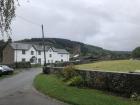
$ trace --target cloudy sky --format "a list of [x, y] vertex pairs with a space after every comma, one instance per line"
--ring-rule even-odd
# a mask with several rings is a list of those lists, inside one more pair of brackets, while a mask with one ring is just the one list
[[45, 36], [48, 37], [64, 38], [72, 40], [79, 41], [89, 44], [98, 46], [111, 50], [133, 50], [135, 47], [140, 46], [140, 11], [139, 13], [140, 7], [140, 0], [28, 0], [20, 0], [20, 5], [22, 5], [16, 9], [17, 16], [14, 20], [12, 25], [13, 33], [12, 38], [15, 40], [23, 39], [24, 38], [41, 37], [41, 24], [44, 24], [45, 30]]

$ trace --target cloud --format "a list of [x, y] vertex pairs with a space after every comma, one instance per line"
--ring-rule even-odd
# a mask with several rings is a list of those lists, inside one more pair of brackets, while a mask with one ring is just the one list
[[131, 50], [140, 45], [140, 11], [139, 13], [140, 7], [140, 1], [138, 0], [133, 1], [131, 0], [118, 0], [114, 1], [110, 0], [30, 0], [30, 2], [27, 2], [23, 0], [20, 2], [21, 6], [17, 8], [17, 16], [13, 23], [12, 27], [13, 31], [13, 39], [17, 40], [19, 39], [35, 37], [41, 37], [41, 24], [44, 24], [45, 28], [45, 33], [46, 37], [53, 37], [64, 38], [83, 42], [89, 44], [98, 46], [102, 47], [106, 49], [115, 50]]

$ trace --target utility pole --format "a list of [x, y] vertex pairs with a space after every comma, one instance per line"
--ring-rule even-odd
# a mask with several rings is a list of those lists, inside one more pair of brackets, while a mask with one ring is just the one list
[[17, 67], [17, 53], [18, 45], [16, 43], [16, 69]]
[[44, 28], [42, 23], [42, 38], [43, 44], [44, 56], [44, 66], [46, 66], [46, 56], [45, 45], [44, 32]]

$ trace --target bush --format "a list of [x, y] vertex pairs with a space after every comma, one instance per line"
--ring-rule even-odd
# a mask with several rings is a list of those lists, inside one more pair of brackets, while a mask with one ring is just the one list
[[76, 76], [72, 78], [67, 82], [68, 87], [69, 86], [80, 86], [83, 82], [83, 80], [81, 76]]
[[136, 59], [140, 59], [140, 47], [138, 47], [134, 49], [132, 53], [132, 57]]
[[140, 101], [140, 95], [138, 93], [134, 92], [132, 93], [130, 98], [135, 101]]
[[15, 62], [15, 67], [18, 68], [31, 68], [31, 66], [30, 62], [17, 62], [16, 64]]
[[63, 75], [66, 81], [67, 80], [68, 80], [73, 77], [77, 75], [76, 70], [75, 72], [75, 67], [72, 65], [68, 66], [66, 66], [63, 71]]

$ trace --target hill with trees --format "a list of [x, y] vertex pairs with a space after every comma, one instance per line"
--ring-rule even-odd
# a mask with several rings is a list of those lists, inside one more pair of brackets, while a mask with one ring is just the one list
[[[100, 47], [90, 45], [75, 41], [67, 40], [68, 39], [52, 38], [45, 38], [45, 45], [52, 46], [58, 48], [64, 48], [72, 54], [72, 55], [79, 54], [82, 56], [91, 56], [101, 59], [126, 59], [130, 58], [131, 54], [131, 52], [125, 51], [111, 51], [104, 49]], [[37, 44], [42, 45], [42, 38], [33, 38], [31, 39], [27, 39], [16, 41], [17, 42], [28, 43], [33, 44]]]

